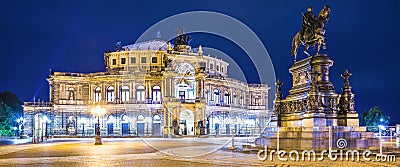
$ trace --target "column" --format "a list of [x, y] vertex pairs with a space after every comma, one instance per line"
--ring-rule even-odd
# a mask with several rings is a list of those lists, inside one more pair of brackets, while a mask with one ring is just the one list
[[172, 98], [173, 97], [177, 98], [176, 95], [175, 84], [172, 82], [175, 82], [175, 78], [172, 76], [170, 76], [169, 79], [169, 84], [171, 92], [170, 94]]
[[101, 91], [102, 96], [101, 101], [106, 101], [107, 99], [105, 98], [107, 98], [106, 94], [107, 96], [107, 91], [106, 84], [107, 83], [103, 82], [101, 87], [102, 93]]
[[130, 83], [130, 100], [133, 101], [136, 99], [135, 86], [135, 82], [131, 80]]
[[146, 88], [145, 86], [146, 98], [145, 96], [146, 103], [150, 103], [149, 102], [151, 98], [151, 92], [150, 94], [151, 90], [150, 82], [151, 81], [147, 80], [145, 82]]
[[119, 93], [120, 82], [116, 80], [114, 86], [115, 84], [114, 88], [115, 86], [114, 93], [115, 93], [114, 97], [114, 101], [115, 103], [119, 103], [120, 100]]
[[169, 118], [167, 113], [167, 109], [165, 108], [164, 107], [163, 114], [163, 124], [164, 126], [163, 125], [164, 129], [163, 127], [164, 134], [163, 132], [164, 136], [165, 137], [166, 137], [168, 133], [168, 120]]

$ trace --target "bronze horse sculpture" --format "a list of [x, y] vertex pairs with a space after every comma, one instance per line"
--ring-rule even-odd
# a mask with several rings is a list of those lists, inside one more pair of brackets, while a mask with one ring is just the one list
[[329, 6], [324, 6], [324, 7], [319, 13], [317, 18], [311, 18], [310, 21], [310, 26], [304, 25], [304, 17], [306, 16], [303, 16], [303, 25], [302, 29], [298, 32], [297, 32], [292, 41], [292, 49], [291, 53], [294, 57], [295, 62], [298, 49], [300, 44], [304, 45], [305, 47], [304, 53], [308, 55], [309, 56], [311, 56], [309, 52], [308, 53], [308, 48], [311, 46], [315, 47], [316, 44], [318, 44], [316, 53], [319, 54], [321, 45], [323, 49], [326, 49], [325, 36], [325, 27], [328, 20], [329, 20], [330, 8]]

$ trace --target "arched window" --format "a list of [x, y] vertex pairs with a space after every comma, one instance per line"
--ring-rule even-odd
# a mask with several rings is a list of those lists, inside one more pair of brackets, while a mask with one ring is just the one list
[[224, 103], [226, 104], [230, 104], [230, 93], [227, 91], [225, 91], [224, 94]]
[[115, 121], [115, 119], [113, 115], [109, 115], [107, 121], [107, 123], [114, 123]]
[[161, 90], [160, 86], [153, 86], [152, 91], [152, 99], [153, 103], [157, 103], [161, 101]]
[[138, 86], [136, 90], [136, 98], [138, 102], [144, 102], [145, 100], [145, 90], [144, 86]]
[[120, 93], [121, 91], [121, 95], [120, 98], [121, 96], [121, 101], [129, 101], [130, 96], [129, 93], [129, 87], [127, 86], [123, 86], [122, 85], [121, 89]]
[[115, 97], [114, 87], [113, 86], [109, 86], [107, 89], [107, 101], [110, 102], [114, 101]]
[[96, 87], [94, 93], [94, 102], [99, 102], [101, 99], [101, 88], [100, 87]]
[[129, 117], [127, 115], [123, 115], [121, 118], [121, 122], [126, 123], [130, 122]]
[[160, 121], [161, 119], [159, 115], [154, 115], [153, 120], [154, 121]]
[[214, 97], [213, 98], [215, 102], [215, 104], [219, 104], [220, 102], [220, 93], [218, 89], [214, 89], [213, 94]]

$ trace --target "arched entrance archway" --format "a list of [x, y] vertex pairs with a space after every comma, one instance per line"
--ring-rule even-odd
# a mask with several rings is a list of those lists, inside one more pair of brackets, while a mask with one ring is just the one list
[[107, 135], [112, 135], [114, 134], [114, 130], [112, 129], [114, 129], [114, 125], [115, 119], [113, 115], [109, 115], [107, 121]]
[[139, 136], [143, 136], [145, 132], [144, 123], [145, 125], [144, 121], [145, 119], [143, 115], [139, 115], [137, 118], [137, 135]]
[[160, 136], [161, 134], [161, 130], [160, 132], [161, 128], [160, 129], [161, 121], [161, 117], [158, 115], [154, 115], [153, 118], [153, 125], [152, 127], [153, 131], [152, 135], [155, 136]]
[[127, 115], [123, 115], [121, 118], [121, 128], [123, 137], [125, 135], [129, 135], [130, 128], [129, 127], [130, 121], [128, 116]]
[[220, 135], [220, 129], [222, 125], [222, 124], [221, 120], [219, 116], [214, 116], [212, 119], [212, 125], [214, 126], [212, 126], [214, 129], [214, 134], [216, 135]]
[[180, 115], [179, 120], [180, 118], [180, 134], [183, 135], [194, 135], [195, 130], [194, 127], [194, 115], [192, 111], [188, 110], [185, 110], [181, 112]]

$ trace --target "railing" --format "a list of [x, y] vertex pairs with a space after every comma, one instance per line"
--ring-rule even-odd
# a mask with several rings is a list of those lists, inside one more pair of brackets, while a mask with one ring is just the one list
[[[86, 76], [89, 74], [80, 73], [66, 72], [54, 72], [54, 75], [57, 76], [67, 76], [82, 77]], [[102, 73], [103, 75], [105, 74], [103, 73]]]
[[98, 102], [88, 101], [87, 104], [101, 105], [112, 104], [163, 104], [163, 101], [162, 100], [158, 101], [149, 100], [143, 101], [137, 101], [133, 100], [127, 101], [112, 101], [112, 102], [101, 100], [103, 101]]

